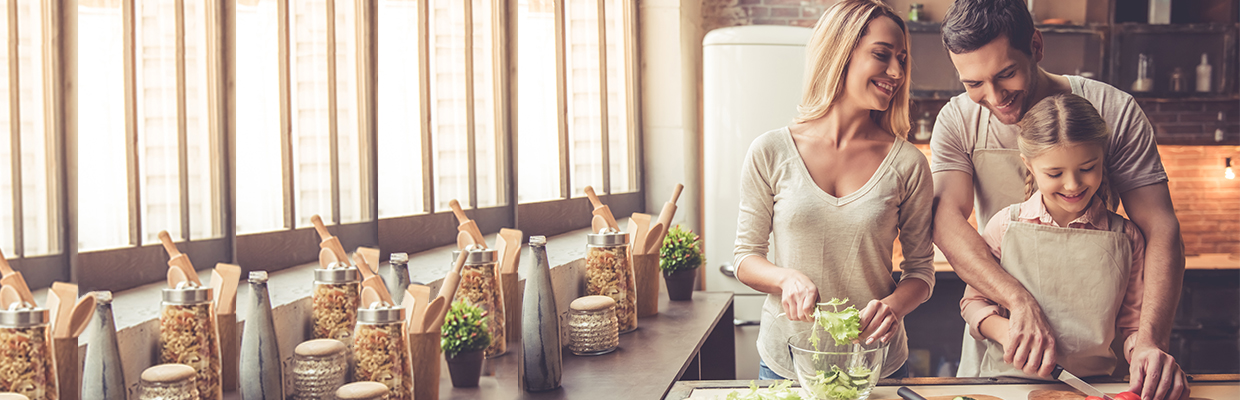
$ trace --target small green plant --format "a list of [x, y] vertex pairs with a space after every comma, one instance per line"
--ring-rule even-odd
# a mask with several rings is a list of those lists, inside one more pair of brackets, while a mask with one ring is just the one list
[[456, 301], [451, 305], [441, 329], [441, 346], [446, 356], [451, 358], [462, 352], [479, 351], [483, 350], [490, 345], [491, 339], [486, 323], [486, 313], [480, 308], [461, 301]]
[[694, 269], [704, 264], [705, 260], [701, 246], [700, 236], [684, 228], [679, 224], [669, 230], [664, 238], [660, 251], [660, 267], [664, 274], [668, 275], [680, 271]]

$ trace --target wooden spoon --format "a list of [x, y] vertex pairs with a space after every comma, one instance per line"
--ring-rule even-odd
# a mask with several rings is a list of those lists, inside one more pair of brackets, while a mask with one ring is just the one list
[[11, 274], [15, 271], [10, 265], [6, 258], [4, 256], [2, 252], [0, 252], [0, 277], [7, 276]]
[[646, 243], [643, 244], [645, 250], [643, 254], [658, 254], [662, 243], [665, 231], [665, 227], [660, 221], [652, 227], [645, 239]]
[[73, 311], [74, 301], [78, 296], [78, 286], [73, 284], [60, 282], [54, 282], [48, 292], [46, 307], [49, 311], [49, 318], [51, 322], [53, 337], [60, 338], [69, 337], [70, 331], [69, 321], [70, 315]]
[[223, 315], [234, 314], [236, 309], [236, 295], [242, 268], [236, 265], [224, 263], [218, 263], [213, 272], [212, 283], [218, 290], [215, 300], [216, 310], [216, 315]]
[[359, 254], [367, 265], [370, 267], [372, 272], [377, 273], [377, 269], [380, 265], [381, 262], [380, 257], [381, 254], [380, 249], [376, 248], [362, 247], [358, 247], [355, 251], [355, 261]]
[[458, 229], [460, 231], [469, 233], [474, 241], [474, 243], [486, 248], [485, 240], [476, 224], [476, 222], [471, 220], [465, 215], [463, 210], [458, 201], [454, 199], [450, 200], [449, 205], [452, 209], [454, 214], [459, 222]]
[[31, 292], [27, 285], [21, 272], [15, 272], [0, 279], [0, 284], [7, 286], [11, 286], [16, 290], [19, 295], [21, 300], [28, 303], [32, 306], [37, 305]]
[[174, 289], [182, 282], [187, 282], [189, 281], [181, 269], [177, 268], [169, 268], [167, 274], [167, 279], [168, 287]]
[[382, 300], [379, 295], [377, 291], [372, 287], [364, 286], [361, 292], [361, 308], [370, 308], [376, 303], [382, 304]]
[[467, 232], [463, 231], [459, 231], [457, 237], [457, 242], [458, 250], [463, 251], [468, 248], [475, 243], [473, 238], [471, 234]]
[[22, 300], [16, 289], [11, 286], [0, 287], [0, 307], [7, 310], [12, 304], [22, 302]]
[[94, 313], [96, 304], [96, 300], [94, 296], [89, 294], [78, 299], [72, 310], [70, 318], [68, 318], [66, 326], [68, 329], [67, 335], [62, 338], [75, 338], [79, 337], [86, 327]]
[[632, 233], [633, 253], [638, 254], [645, 254], [645, 238], [648, 233], [651, 216], [647, 214], [639, 213], [633, 213], [629, 220], [628, 230]]
[[609, 226], [604, 217], [599, 215], [594, 215], [591, 220], [591, 227], [592, 233], [599, 233], [605, 231]]
[[592, 214], [597, 217], [602, 217], [606, 223], [606, 226], [617, 229], [619, 229], [616, 221], [608, 206], [603, 204], [596, 194], [592, 186], [586, 186], [584, 190], [593, 206]]
[[339, 261], [336, 257], [334, 252], [330, 249], [325, 248], [321, 248], [319, 255], [320, 268], [325, 269], [331, 268], [331, 264]]
[[313, 215], [310, 220], [314, 224], [315, 228], [321, 239], [320, 247], [330, 249], [332, 250], [338, 262], [339, 261], [348, 262], [349, 258], [343, 248], [338, 238], [330, 234], [319, 215]]
[[184, 252], [171, 258], [168, 263], [169, 267], [180, 269], [186, 276], [188, 280], [200, 286], [203, 285], [196, 271], [190, 262], [188, 256]]
[[[388, 291], [381, 277], [376, 275], [372, 275], [362, 281], [362, 288], [369, 288], [375, 291], [376, 295], [378, 295], [379, 299], [390, 305], [393, 304], [392, 296]], [[370, 303], [366, 303], [363, 305], [367, 305]]]
[[439, 330], [443, 323], [443, 316], [446, 312], [445, 299], [442, 297], [437, 297], [425, 308], [422, 324], [422, 332], [433, 332]]
[[523, 231], [514, 229], [503, 228], [497, 236], [496, 242], [500, 257], [500, 265], [501, 273], [516, 273], [518, 268], [522, 246]]

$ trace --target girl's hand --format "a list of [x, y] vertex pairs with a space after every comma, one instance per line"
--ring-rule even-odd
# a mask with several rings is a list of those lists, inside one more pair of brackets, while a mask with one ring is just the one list
[[813, 313], [818, 297], [817, 288], [809, 278], [799, 271], [786, 269], [787, 274], [781, 281], [779, 285], [781, 292], [781, 304], [789, 320], [809, 322], [813, 320]]
[[889, 306], [881, 300], [875, 299], [870, 301], [860, 313], [860, 323], [862, 331], [858, 340], [863, 340], [866, 345], [872, 344], [876, 339], [885, 344], [891, 339], [897, 330], [900, 319], [896, 314], [893, 308]]

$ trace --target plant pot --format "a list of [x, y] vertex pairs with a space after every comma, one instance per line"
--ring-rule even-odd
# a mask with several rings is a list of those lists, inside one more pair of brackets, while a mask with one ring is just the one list
[[482, 350], [458, 353], [455, 357], [445, 357], [448, 367], [452, 383], [454, 387], [476, 387], [478, 386], [484, 354]]
[[664, 274], [667, 289], [670, 301], [680, 301], [691, 300], [697, 274], [697, 268], [677, 271], [670, 274]]

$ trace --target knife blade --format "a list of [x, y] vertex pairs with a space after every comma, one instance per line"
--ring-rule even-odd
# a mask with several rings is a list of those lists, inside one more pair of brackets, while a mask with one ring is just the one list
[[1087, 396], [1095, 396], [1107, 400], [1114, 400], [1102, 391], [1090, 385], [1066, 370], [1061, 366], [1057, 364], [1053, 370], [1051, 376], [1067, 384], [1073, 388], [1081, 392]]
[[897, 394], [905, 400], [927, 400], [919, 394], [907, 387], [902, 386], [897, 390]]

